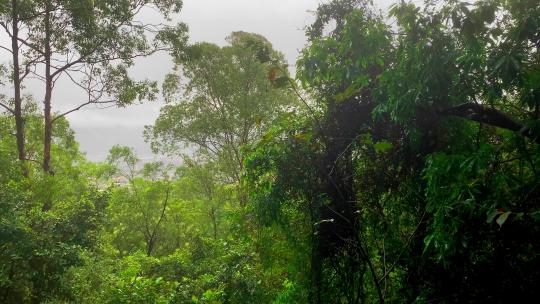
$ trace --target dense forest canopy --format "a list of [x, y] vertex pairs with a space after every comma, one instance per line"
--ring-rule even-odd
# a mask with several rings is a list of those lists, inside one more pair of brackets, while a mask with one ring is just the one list
[[[295, 76], [290, 76], [289, 65], [268, 39], [258, 34], [240, 31], [231, 33], [222, 47], [208, 42], [188, 43], [188, 25], [171, 21], [183, 6], [180, 0], [72, 0], [0, 0], [0, 30], [11, 39], [0, 46], [7, 63], [1, 66], [0, 125], [0, 303], [499, 303], [532, 302], [540, 296], [540, 82], [540, 6], [537, 0], [427, 1], [422, 5], [398, 1], [384, 15], [367, 0], [333, 0], [319, 4], [313, 24], [306, 28], [308, 42], [296, 64]], [[180, 165], [141, 161], [131, 147], [113, 145], [105, 162], [89, 162], [81, 152], [66, 117], [88, 105], [112, 104], [121, 107], [160, 98], [166, 100], [155, 123], [145, 128], [144, 137], [156, 152], [182, 159]], [[168, 53], [174, 61], [164, 82], [133, 79], [128, 72], [134, 61], [158, 52]], [[55, 82], [70, 79], [88, 98], [67, 112], [53, 112]], [[160, 13], [168, 23], [156, 25], [139, 21], [138, 14], [147, 6]], [[25, 84], [30, 77], [43, 81], [42, 96], [29, 95]]]

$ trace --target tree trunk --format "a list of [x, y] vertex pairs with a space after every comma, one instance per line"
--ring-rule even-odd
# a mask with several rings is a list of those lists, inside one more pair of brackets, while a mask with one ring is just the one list
[[52, 173], [50, 166], [51, 154], [52, 126], [51, 105], [53, 81], [51, 74], [51, 56], [52, 58], [51, 49], [51, 22], [50, 18], [51, 12], [51, 4], [48, 0], [46, 4], [45, 23], [45, 50], [44, 54], [45, 60], [45, 87], [44, 110], [44, 130], [43, 165], [43, 170], [47, 173]]
[[26, 161], [24, 126], [24, 121], [22, 111], [21, 85], [20, 72], [19, 53], [18, 34], [19, 30], [18, 25], [18, 0], [12, 0], [12, 42], [13, 75], [14, 91], [14, 112], [16, 128], [16, 137], [18, 153], [18, 158], [21, 162], [23, 167], [23, 174], [27, 177], [28, 172], [24, 162]]
[[52, 173], [50, 166], [51, 154], [52, 127], [51, 118], [51, 110], [50, 97], [51, 93], [49, 89], [47, 89], [45, 101], [44, 118], [44, 140], [43, 163], [43, 170], [47, 173]]
[[216, 213], [216, 209], [213, 205], [210, 212], [211, 222], [212, 220], [213, 233], [214, 239], [217, 239], [217, 224]]
[[155, 225], [152, 232], [148, 237], [147, 246], [147, 256], [151, 256], [154, 250], [155, 244], [156, 244], [157, 232], [159, 228], [161, 223], [164, 218], [168, 202], [171, 189], [169, 185], [166, 186], [168, 187], [166, 191], [162, 209], [161, 214], [159, 219]]
[[[311, 303], [324, 303], [323, 297], [330, 292], [348, 298], [348, 303], [354, 303], [356, 299], [360, 298], [362, 281], [361, 270], [370, 263], [367, 255], [359, 255], [359, 249], [363, 248], [359, 238], [360, 224], [356, 212], [358, 205], [354, 183], [354, 163], [352, 159], [352, 144], [361, 133], [365, 125], [371, 123], [374, 104], [369, 101], [360, 102], [353, 98], [348, 100], [333, 104], [329, 107], [327, 116], [324, 121], [319, 135], [325, 150], [319, 161], [318, 175], [321, 182], [319, 188], [327, 202], [320, 205], [315, 223], [317, 223], [317, 236], [312, 258], [312, 284], [319, 289], [318, 294], [311, 295]], [[325, 262], [333, 265], [339, 280], [336, 285], [330, 284], [329, 273], [325, 272], [326, 267]], [[359, 279], [355, 278], [355, 273], [359, 273]], [[380, 295], [380, 291], [377, 285], [377, 290]], [[369, 100], [367, 97], [361, 100]]]
[[146, 253], [149, 258], [152, 254], [154, 247], [154, 242], [155, 242], [153, 237], [148, 241], [147, 246], [147, 248]]
[[320, 253], [319, 244], [320, 240], [316, 237], [312, 242], [311, 262], [310, 264], [311, 284], [309, 292], [309, 304], [321, 304], [322, 302], [321, 294], [322, 290], [322, 263]]
[[[51, 153], [52, 128], [51, 105], [53, 81], [51, 74], [51, 56], [52, 58], [51, 46], [51, 4], [48, 0], [45, 5], [45, 17], [44, 21], [45, 39], [45, 48], [44, 52], [45, 66], [45, 86], [44, 109], [44, 127], [43, 150], [43, 160], [42, 167], [45, 173], [53, 175], [50, 165]], [[49, 211], [52, 207], [52, 197], [48, 197], [44, 199], [45, 203], [42, 207], [42, 211], [45, 212]]]

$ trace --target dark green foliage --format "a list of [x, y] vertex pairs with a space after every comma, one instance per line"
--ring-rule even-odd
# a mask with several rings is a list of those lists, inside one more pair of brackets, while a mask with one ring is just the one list
[[[325, 303], [337, 300], [343, 303], [374, 302], [510, 302], [517, 295], [511, 290], [519, 290], [519, 297], [537, 297], [538, 248], [537, 195], [540, 181], [538, 175], [538, 119], [537, 88], [529, 79], [538, 76], [538, 22], [538, 5], [525, 1], [488, 1], [471, 4], [452, 1], [419, 7], [406, 3], [395, 4], [389, 14], [396, 20], [396, 32], [374, 13], [366, 1], [333, 1], [320, 7], [316, 21], [310, 29], [310, 42], [298, 64], [298, 79], [315, 100], [314, 108], [321, 108], [318, 116], [284, 129], [270, 142], [262, 140], [247, 164], [254, 197], [263, 219], [269, 218], [285, 227], [293, 223], [282, 211], [290, 208], [305, 213], [313, 228], [311, 241], [305, 243], [311, 254], [310, 303]], [[298, 130], [311, 130], [298, 147], [294, 136]]]

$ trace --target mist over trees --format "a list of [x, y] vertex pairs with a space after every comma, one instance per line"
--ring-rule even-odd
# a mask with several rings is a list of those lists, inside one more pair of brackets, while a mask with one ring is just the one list
[[[9, 39], [0, 49], [6, 61], [0, 68], [0, 84], [8, 94], [0, 96], [0, 303], [526, 303], [539, 297], [540, 270], [540, 146], [540, 7], [537, 0], [429, 1], [421, 5], [398, 1], [384, 14], [366, 0], [334, 0], [319, 4], [293, 77], [282, 53], [260, 34], [239, 31], [230, 33], [222, 47], [208, 42], [188, 43], [188, 25], [172, 22], [182, 8], [182, 1], [112, 1], [0, 0], [0, 29]], [[152, 162], [142, 163], [131, 147], [113, 145], [105, 162], [89, 162], [80, 150], [66, 116], [88, 105], [107, 104], [121, 107], [160, 98], [165, 101], [157, 119], [142, 135], [155, 152], [182, 160], [180, 165]], [[128, 72], [135, 62], [159, 51], [169, 54], [173, 61], [163, 82], [133, 79]], [[70, 80], [87, 98], [66, 112], [55, 111], [55, 81]], [[137, 18], [142, 9], [153, 9], [164, 17], [164, 24], [144, 23]], [[42, 96], [32, 96], [24, 85], [31, 77], [43, 82]]]

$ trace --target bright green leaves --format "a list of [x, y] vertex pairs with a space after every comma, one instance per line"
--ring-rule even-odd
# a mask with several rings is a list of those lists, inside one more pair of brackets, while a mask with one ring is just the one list
[[386, 26], [379, 17], [373, 17], [358, 9], [350, 12], [346, 17], [342, 29], [330, 36], [323, 36], [313, 40], [308, 48], [304, 50], [301, 58], [297, 64], [298, 76], [303, 86], [314, 93], [323, 95], [331, 101], [344, 101], [359, 94], [366, 87], [374, 83], [377, 77], [385, 67], [385, 57], [390, 46], [389, 32]]
[[[0, 289], [4, 290], [2, 301], [9, 303], [25, 303], [48, 300], [53, 302], [66, 292], [70, 285], [63, 278], [67, 271], [81, 263], [81, 254], [88, 250], [94, 250], [99, 242], [99, 231], [102, 226], [109, 193], [105, 190], [101, 191], [94, 186], [84, 165], [85, 161], [78, 152], [72, 131], [65, 120], [59, 122], [54, 143], [56, 153], [54, 159], [56, 172], [55, 176], [32, 171], [30, 177], [24, 177], [11, 151], [15, 148], [11, 135], [5, 136], [14, 127], [3, 123], [9, 118], [0, 114], [0, 124], [4, 127], [0, 133], [0, 212]], [[29, 151], [33, 154], [41, 139], [39, 118], [30, 113], [26, 118], [28, 130], [27, 136]], [[51, 210], [42, 211], [43, 206], [49, 202]]]
[[264, 36], [257, 34], [239, 31], [231, 33], [225, 40], [230, 43], [232, 47], [236, 47], [249, 50], [258, 61], [262, 63], [267, 63], [272, 61], [281, 59], [279, 53], [274, 50], [271, 44]]
[[[76, 142], [64, 119], [55, 122], [57, 175], [21, 180], [18, 168], [10, 161], [14, 156], [11, 121], [0, 120], [0, 211], [4, 217], [0, 226], [4, 264], [21, 268], [24, 288], [49, 280], [86, 256], [85, 266], [72, 269], [65, 282], [76, 282], [74, 302], [151, 303], [305, 303], [321, 294], [322, 302], [365, 303], [379, 297], [388, 302], [421, 302], [453, 295], [448, 301], [497, 299], [534, 289], [538, 281], [536, 271], [540, 214], [538, 210], [539, 146], [522, 138], [524, 132], [538, 132], [538, 95], [540, 79], [538, 57], [538, 6], [535, 0], [462, 2], [450, 1], [423, 9], [411, 4], [399, 3], [389, 10], [397, 26], [372, 13], [366, 1], [338, 0], [321, 6], [317, 20], [308, 33], [310, 41], [298, 64], [298, 80], [310, 94], [306, 105], [315, 104], [315, 109], [299, 110], [289, 88], [299, 93], [282, 57], [263, 36], [242, 32], [231, 33], [224, 47], [205, 42], [186, 47], [185, 25], [163, 27], [152, 42], [140, 26], [118, 30], [107, 21], [130, 20], [130, 1], [95, 0], [65, 3], [73, 31], [54, 45], [60, 48], [76, 43], [79, 54], [91, 49], [96, 39], [108, 47], [88, 56], [88, 62], [101, 62], [111, 55], [125, 62], [100, 65], [91, 76], [105, 76], [105, 93], [123, 105], [157, 97], [156, 83], [135, 81], [128, 76], [133, 54], [167, 47], [176, 61], [175, 70], [165, 80], [162, 89], [166, 102], [155, 125], [147, 129], [147, 137], [158, 151], [176, 155], [191, 149], [172, 179], [172, 170], [158, 163], [146, 163], [141, 170], [133, 150], [115, 145], [105, 165], [80, 164]], [[27, 116], [29, 151], [35, 151], [41, 136], [37, 117]], [[523, 121], [518, 133], [491, 126], [494, 118]], [[143, 2], [173, 14], [181, 4], [176, 0]], [[343, 247], [336, 250], [320, 241], [344, 238], [335, 231], [348, 226]], [[29, 256], [61, 272], [41, 272], [25, 262]], [[459, 118], [446, 117], [462, 103], [475, 104]], [[0, 287], [12, 285], [8, 267], [0, 267]], [[49, 213], [42, 213], [39, 208], [51, 197], [55, 203]], [[94, 246], [98, 236], [103, 247], [90, 254], [80, 248]], [[108, 223], [99, 226], [104, 210]], [[482, 121], [482, 114], [498, 114]], [[109, 188], [105, 191], [92, 191], [93, 187]], [[331, 227], [325, 237], [322, 227]], [[310, 282], [319, 275], [322, 282]]]
[[[283, 88], [283, 83], [288, 81], [288, 74], [281, 54], [274, 50], [268, 40], [257, 34], [241, 32], [234, 32], [227, 39], [230, 45], [222, 47], [209, 43], [200, 43], [189, 47], [186, 51], [186, 59], [174, 74], [167, 77], [164, 86], [165, 96], [169, 104], [163, 108], [154, 126], [147, 128], [146, 135], [155, 148], [163, 152], [177, 153], [186, 144], [196, 148], [200, 156], [218, 164], [228, 180], [239, 182], [243, 159], [240, 147], [254, 142], [256, 138], [265, 132], [273, 121], [282, 113], [294, 106], [296, 100], [287, 89]], [[181, 86], [183, 91], [179, 92]]]
[[268, 75], [268, 79], [272, 84], [275, 88], [282, 88], [286, 87], [290, 85], [296, 86], [295, 80], [290, 78], [287, 71], [286, 70], [286, 66], [280, 67], [282, 66], [274, 66], [276, 65], [269, 67]]
[[[114, 105], [122, 107], [138, 102], [156, 99], [158, 90], [156, 81], [147, 80], [137, 81], [127, 72], [134, 64], [135, 58], [143, 58], [158, 52], [169, 50], [175, 57], [182, 53], [187, 41], [187, 28], [184, 23], [171, 24], [170, 14], [179, 12], [182, 2], [178, 0], [147, 0], [139, 1], [121, 0], [63, 0], [25, 1], [13, 0], [10, 6], [2, 4], [0, 17], [5, 33], [21, 44], [4, 44], [1, 48], [13, 54], [14, 93], [15, 108], [20, 108], [22, 102], [20, 96], [28, 93], [23, 82], [30, 73], [45, 83], [45, 90], [39, 94], [44, 103], [44, 123], [43, 170], [53, 173], [50, 164], [51, 155], [52, 125], [60, 118], [90, 105]], [[52, 109], [58, 109], [53, 103], [54, 84], [59, 80], [64, 83], [63, 88], [69, 90], [79, 90], [76, 99], [71, 101], [72, 108], [65, 109], [63, 113], [52, 113]], [[22, 113], [17, 110], [12, 113], [16, 117], [19, 158], [25, 162], [24, 127]], [[141, 16], [147, 9], [152, 9], [166, 19], [167, 23], [158, 21], [152, 24], [142, 21]]]
[[538, 8], [538, 4], [533, 1], [509, 1], [505, 2], [501, 2], [501, 9], [504, 14], [500, 17], [496, 28], [489, 31], [494, 38], [493, 47], [490, 51], [490, 78], [504, 90], [509, 92], [513, 92], [510, 97], [505, 101], [510, 102], [514, 101], [523, 107], [532, 110], [538, 107], [538, 98], [539, 93], [538, 82], [538, 67], [540, 63], [538, 57], [533, 54], [532, 49], [539, 43], [539, 38], [537, 34], [540, 29], [540, 11]]
[[283, 282], [283, 289], [272, 303], [273, 304], [280, 304], [299, 303], [297, 296], [300, 286], [295, 282], [285, 279]]
[[488, 223], [492, 223], [496, 218], [496, 223], [501, 227], [502, 227], [504, 223], [505, 223], [512, 212], [510, 211], [506, 211], [505, 213], [504, 209], [500, 208], [488, 212], [486, 222]]
[[173, 58], [177, 64], [187, 59], [188, 37], [188, 26], [183, 23], [179, 23], [175, 25], [168, 25], [162, 28], [156, 35], [154, 43], [154, 48], [165, 48], [170, 54]]
[[418, 27], [417, 23], [420, 16], [420, 8], [412, 3], [406, 3], [402, 2], [400, 3], [396, 3], [391, 5], [389, 11], [389, 15], [396, 18], [399, 23], [400, 27], [407, 33], [417, 35], [420, 33], [415, 33], [418, 31]]
[[117, 106], [124, 106], [129, 105], [135, 102], [150, 101], [156, 100], [158, 92], [157, 82], [148, 80], [136, 81], [129, 77], [126, 66], [118, 65], [120, 66], [112, 66], [108, 67], [106, 75], [103, 76], [107, 81], [105, 84], [105, 92], [115, 99]]
[[123, 166], [134, 170], [136, 165], [139, 160], [135, 155], [135, 152], [131, 148], [123, 146], [116, 145], [111, 148], [107, 157], [107, 163], [118, 167], [119, 168]]
[[[523, 78], [534, 77], [535, 72], [527, 72], [530, 67], [534, 67], [538, 64], [526, 46], [512, 38], [512, 15], [507, 11], [502, 10], [500, 4], [494, 0], [472, 4], [459, 2], [446, 4], [441, 8], [427, 6], [423, 11], [411, 4], [398, 4], [392, 8], [390, 14], [397, 19], [400, 34], [395, 36], [396, 47], [392, 54], [393, 64], [381, 77], [380, 99], [384, 102], [377, 108], [378, 112], [388, 112], [393, 120], [403, 123], [415, 120], [423, 108], [430, 108], [435, 111], [466, 102], [475, 102], [495, 104], [523, 99], [522, 104], [533, 103], [530, 96], [535, 96], [536, 87], [516, 88], [524, 83]], [[503, 96], [503, 90], [514, 93]], [[500, 20], [494, 16], [501, 13]]]
[[388, 151], [392, 149], [393, 148], [393, 144], [391, 142], [385, 141], [378, 141], [380, 142], [376, 142], [373, 147], [377, 153], [383, 153]]
[[387, 112], [393, 120], [402, 123], [409, 122], [415, 119], [419, 107], [430, 107], [443, 108], [458, 100], [464, 101], [462, 92], [455, 87], [460, 80], [455, 61], [459, 53], [455, 51], [455, 42], [444, 29], [443, 21], [438, 13], [433, 12], [429, 14], [425, 12], [420, 13], [420, 9], [412, 4], [403, 4], [394, 5], [390, 14], [398, 20], [399, 35], [394, 36], [394, 42], [397, 46], [389, 57], [393, 59], [390, 68], [381, 75], [380, 82], [379, 97], [381, 104], [377, 109], [378, 112]]
[[497, 218], [496, 222], [501, 228], [504, 223], [505, 223], [509, 216], [512, 212], [509, 211], [502, 214]]

